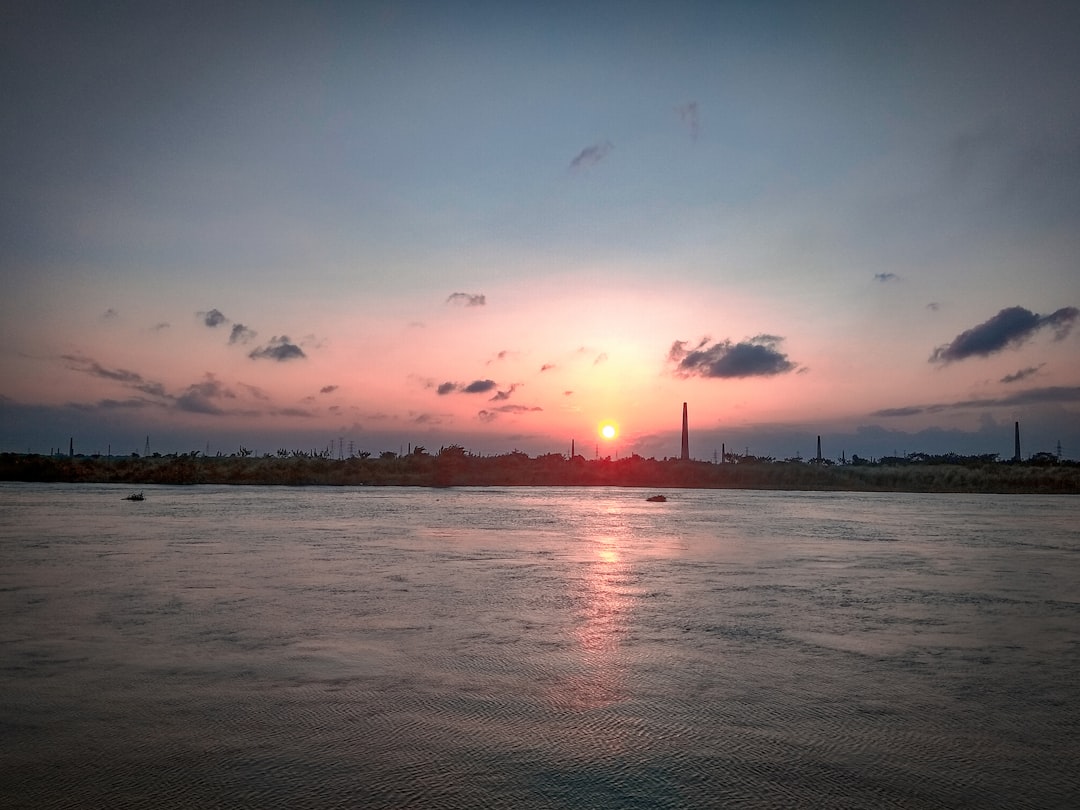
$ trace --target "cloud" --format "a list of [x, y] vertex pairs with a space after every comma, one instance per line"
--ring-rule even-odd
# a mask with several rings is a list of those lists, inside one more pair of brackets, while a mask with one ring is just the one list
[[496, 401], [504, 401], [509, 399], [516, 389], [520, 387], [520, 384], [511, 384], [509, 390], [497, 392], [489, 401], [495, 402]]
[[247, 390], [252, 397], [259, 400], [268, 401], [269, 397], [262, 389], [256, 386], [244, 383], [238, 383], [241, 387]]
[[104, 320], [111, 320], [115, 319], [119, 317], [119, 313], [115, 309], [110, 307], [100, 316]]
[[[442, 396], [455, 392], [470, 394], [487, 393], [497, 388], [497, 383], [489, 379], [477, 380], [467, 384], [451, 382], [445, 382], [439, 385], [436, 390], [438, 395]], [[511, 386], [511, 391], [517, 386]], [[498, 394], [493, 399], [499, 399]]]
[[233, 324], [228, 343], [231, 345], [239, 343], [244, 344], [255, 338], [257, 333], [253, 330], [240, 323]]
[[450, 304], [460, 305], [468, 307], [480, 307], [486, 305], [486, 296], [483, 294], [473, 294], [461, 292], [454, 292], [447, 298], [445, 303]]
[[257, 348], [249, 353], [249, 357], [253, 359], [266, 358], [282, 362], [294, 359], [305, 359], [306, 356], [300, 347], [292, 343], [286, 335], [273, 337], [269, 343], [265, 346]]
[[938, 302], [931, 302], [926, 305], [926, 309], [933, 311], [939, 311], [941, 306]]
[[684, 377], [696, 376], [708, 378], [741, 378], [757, 376], [772, 376], [793, 371], [797, 365], [776, 347], [784, 339], [778, 336], [763, 334], [734, 345], [729, 339], [709, 346], [709, 338], [703, 338], [694, 349], [688, 351], [686, 341], [674, 341], [668, 355], [668, 361], [676, 364], [676, 375]]
[[160, 322], [151, 327], [151, 331], [161, 331], [170, 328], [170, 324], [167, 322]]
[[489, 379], [483, 380], [476, 380], [460, 389], [464, 393], [474, 394], [477, 393], [486, 393], [496, 388], [497, 384], [493, 381]]
[[332, 393], [337, 390], [338, 390], [339, 386], [337, 385], [325, 385], [320, 390], [320, 394], [328, 394]]
[[594, 366], [602, 364], [608, 360], [608, 354], [605, 352], [601, 353], [594, 359], [593, 364]]
[[76, 355], [62, 355], [61, 358], [72, 364], [71, 368], [96, 377], [120, 382], [131, 385], [143, 383], [144, 379], [139, 373], [122, 369], [107, 369], [94, 360]]
[[1023, 380], [1037, 373], [1045, 364], [1040, 364], [1039, 366], [1029, 367], [1019, 370], [1012, 374], [1007, 375], [1000, 379], [1000, 382], [1007, 384]]
[[898, 281], [900, 277], [896, 274], [891, 272], [886, 272], [884, 273], [876, 273], [874, 276], [874, 280], [882, 283], [886, 283], [892, 281]]
[[552, 363], [546, 363], [541, 366], [540, 371], [542, 373], [556, 368], [556, 365]]
[[477, 417], [480, 421], [487, 422], [491, 422], [497, 419], [500, 414], [518, 414], [543, 411], [542, 407], [534, 406], [512, 405], [504, 405], [488, 409], [484, 409], [478, 412]]
[[221, 383], [213, 374], [208, 372], [201, 382], [190, 385], [186, 391], [176, 398], [176, 406], [180, 409], [188, 412], [219, 415], [225, 412], [212, 401], [217, 400], [235, 398], [235, 394]]
[[949, 344], [937, 347], [930, 356], [929, 362], [946, 364], [975, 356], [987, 356], [1011, 347], [1018, 347], [1034, 336], [1036, 332], [1045, 327], [1052, 327], [1055, 331], [1055, 339], [1060, 340], [1066, 337], [1080, 312], [1076, 307], [1064, 307], [1049, 315], [1042, 316], [1018, 306], [1003, 309], [988, 320], [960, 334]]
[[699, 109], [697, 101], [691, 101], [678, 106], [674, 109], [689, 130], [692, 140], [697, 141], [700, 131]]
[[938, 413], [943, 411], [975, 408], [1008, 407], [1047, 404], [1068, 404], [1080, 402], [1080, 386], [1052, 386], [1029, 389], [1004, 396], [925, 405], [919, 405], [885, 409], [873, 412], [870, 416], [883, 417], [900, 417]]
[[305, 409], [295, 408], [282, 408], [274, 411], [274, 415], [309, 418], [315, 416], [312, 412]]
[[205, 312], [198, 312], [197, 315], [202, 318], [204, 323], [207, 327], [214, 328], [228, 321], [228, 318], [221, 312], [215, 308]]
[[585, 148], [571, 161], [570, 168], [576, 170], [585, 169], [597, 164], [605, 158], [614, 148], [613, 144], [609, 141], [605, 140]]

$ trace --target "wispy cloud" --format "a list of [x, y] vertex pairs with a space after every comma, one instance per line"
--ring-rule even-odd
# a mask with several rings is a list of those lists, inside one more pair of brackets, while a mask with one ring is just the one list
[[594, 359], [593, 364], [594, 366], [599, 365], [606, 362], [609, 358], [607, 352], [602, 352]]
[[1022, 369], [1012, 374], [1007, 375], [1001, 378], [1000, 382], [1008, 384], [1020, 381], [1037, 374], [1045, 364], [1039, 365]]
[[899, 281], [900, 277], [896, 274], [891, 272], [886, 272], [884, 273], [878, 273], [874, 274], [874, 280], [878, 282], [885, 283], [895, 281]]
[[103, 314], [102, 312], [101, 318], [104, 320], [113, 320], [118, 318], [119, 314], [117, 310], [110, 307]]
[[546, 363], [541, 366], [540, 371], [542, 373], [556, 368], [556, 364], [550, 363]]
[[510, 386], [508, 390], [504, 391], [499, 391], [488, 401], [495, 402], [508, 400], [512, 395], [521, 385], [515, 383]]
[[334, 392], [339, 389], [339, 385], [327, 385], [320, 388], [320, 394], [329, 394]]
[[1041, 329], [1048, 327], [1055, 329], [1055, 339], [1060, 340], [1066, 337], [1080, 312], [1076, 307], [1064, 307], [1044, 317], [1019, 306], [1013, 306], [1002, 310], [987, 321], [961, 333], [948, 344], [935, 348], [928, 362], [946, 364], [975, 356], [988, 356], [1010, 347], [1018, 347], [1030, 339]]
[[613, 150], [614, 146], [610, 141], [605, 140], [584, 148], [571, 162], [569, 167], [574, 170], [581, 170], [594, 166], [600, 162]]
[[704, 338], [692, 349], [687, 349], [687, 341], [675, 341], [669, 351], [668, 361], [676, 364], [676, 375], [684, 377], [697, 376], [707, 378], [741, 378], [757, 376], [772, 376], [792, 371], [798, 366], [777, 348], [784, 338], [778, 336], [763, 334], [739, 343], [733, 343], [728, 340], [709, 345], [710, 338]]
[[1046, 404], [1068, 404], [1080, 402], [1080, 386], [1052, 386], [1029, 389], [1000, 397], [992, 397], [951, 402], [890, 408], [873, 412], [870, 416], [883, 417], [899, 417], [939, 413], [943, 411], [976, 408], [1007, 407]]
[[520, 414], [536, 412], [541, 412], [543, 408], [536, 406], [512, 405], [504, 405], [479, 411], [477, 417], [480, 421], [487, 422], [491, 422], [497, 419], [500, 414]]
[[460, 292], [454, 292], [448, 296], [445, 303], [469, 307], [480, 307], [486, 305], [486, 296], [483, 294], [475, 294]]
[[692, 140], [696, 141], [700, 133], [700, 128], [699, 107], [697, 101], [691, 101], [675, 107], [675, 110], [684, 124], [688, 129]]
[[283, 362], [295, 359], [303, 359], [307, 357], [300, 347], [291, 342], [287, 335], [273, 337], [267, 345], [255, 349], [248, 354], [251, 359], [271, 359], [279, 362]]

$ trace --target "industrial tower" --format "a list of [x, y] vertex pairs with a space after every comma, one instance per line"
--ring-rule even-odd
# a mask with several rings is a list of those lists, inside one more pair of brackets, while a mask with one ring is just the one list
[[686, 461], [690, 459], [689, 453], [688, 430], [688, 425], [687, 402], [683, 403], [682, 419], [681, 460]]

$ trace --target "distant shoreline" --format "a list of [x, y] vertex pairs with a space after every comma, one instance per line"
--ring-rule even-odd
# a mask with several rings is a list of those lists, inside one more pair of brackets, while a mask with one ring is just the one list
[[234, 456], [206, 457], [192, 454], [153, 457], [49, 456], [0, 453], [0, 480], [55, 483], [110, 483], [130, 486], [220, 484], [299, 486], [414, 486], [440, 488], [460, 486], [617, 486], [662, 489], [676, 488], [828, 491], [1053, 494], [1080, 494], [1080, 465], [1075, 463], [1045, 464], [996, 462], [976, 464], [919, 463], [821, 465], [811, 462], [748, 462], [719, 464], [699, 461], [661, 460], [639, 458], [587, 460], [579, 456], [571, 459], [555, 454], [532, 458], [521, 452], [483, 458], [462, 452], [340, 459], [305, 456], [272, 457]]

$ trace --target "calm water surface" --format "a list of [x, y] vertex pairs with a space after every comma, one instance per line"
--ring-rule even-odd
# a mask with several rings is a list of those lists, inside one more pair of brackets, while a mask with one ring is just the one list
[[154, 487], [136, 504], [112, 486], [0, 484], [0, 807], [700, 808], [705, 807], [1080, 807], [1080, 497], [669, 491], [667, 503], [646, 503], [647, 491], [628, 489], [493, 489]]

